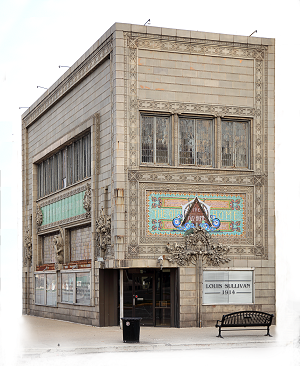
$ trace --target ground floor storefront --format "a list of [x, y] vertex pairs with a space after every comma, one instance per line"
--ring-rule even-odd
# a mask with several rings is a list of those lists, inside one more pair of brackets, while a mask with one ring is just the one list
[[275, 314], [275, 284], [272, 280], [273, 276], [262, 275], [262, 269], [253, 267], [237, 268], [232, 267], [222, 268], [201, 268], [200, 262], [195, 265], [169, 268], [152, 267], [111, 269], [107, 268], [75, 268], [59, 270], [45, 270], [41, 268], [33, 274], [29, 272], [24, 277], [28, 296], [24, 314], [34, 315], [103, 327], [122, 325], [121, 318], [126, 317], [140, 317], [142, 326], [171, 327], [202, 327], [213, 326], [222, 315], [238, 311], [261, 311]]

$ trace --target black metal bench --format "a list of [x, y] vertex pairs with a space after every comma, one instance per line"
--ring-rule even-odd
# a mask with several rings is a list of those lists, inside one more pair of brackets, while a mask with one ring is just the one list
[[[231, 327], [260, 327], [264, 326], [267, 327], [267, 332], [266, 336], [271, 336], [269, 330], [270, 325], [271, 327], [272, 320], [274, 315], [262, 312], [256, 311], [239, 311], [241, 312], [236, 312], [225, 315], [222, 316], [222, 320], [217, 320], [216, 327], [219, 328], [219, 333], [218, 337], [224, 338], [221, 335], [221, 329]], [[253, 331], [258, 329], [254, 328]], [[239, 329], [234, 329], [237, 330]]]

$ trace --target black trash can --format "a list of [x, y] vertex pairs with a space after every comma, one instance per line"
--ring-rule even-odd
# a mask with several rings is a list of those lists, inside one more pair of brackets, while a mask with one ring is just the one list
[[137, 317], [124, 317], [126, 318], [121, 318], [123, 322], [123, 342], [128, 343], [137, 343], [139, 342], [140, 332], [140, 320], [143, 318]]

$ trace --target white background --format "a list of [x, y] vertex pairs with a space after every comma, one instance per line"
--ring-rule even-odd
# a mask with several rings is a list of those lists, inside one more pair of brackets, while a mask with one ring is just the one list
[[[54, 0], [1, 0], [0, 5], [0, 153], [1, 189], [1, 344], [6, 353], [13, 345], [16, 338], [14, 325], [21, 313], [21, 166], [21, 115], [25, 110], [18, 107], [28, 107], [43, 93], [43, 89], [37, 89], [37, 85], [49, 87], [62, 75], [65, 69], [59, 69], [58, 65], [71, 65], [115, 22], [131, 23], [143, 25], [150, 17], [152, 26], [242, 35], [249, 36], [253, 31], [258, 30], [254, 36], [276, 38], [276, 208], [278, 333], [293, 348], [284, 358], [286, 364], [292, 364], [294, 346], [298, 344], [300, 324], [299, 249], [299, 177], [298, 172], [300, 165], [298, 156], [300, 120], [299, 82], [300, 36], [300, 0], [248, 0], [172, 1], [154, 0], [147, 2], [138, 1]], [[174, 362], [179, 364], [181, 358], [177, 357]], [[2, 362], [9, 362], [7, 358], [2, 358]], [[227, 361], [232, 365], [235, 358]], [[212, 360], [211, 355], [207, 359]]]

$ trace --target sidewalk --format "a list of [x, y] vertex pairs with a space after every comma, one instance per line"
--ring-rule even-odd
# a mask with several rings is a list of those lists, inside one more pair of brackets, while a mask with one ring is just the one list
[[218, 330], [215, 328], [175, 328], [141, 327], [140, 334], [140, 343], [123, 343], [123, 335], [122, 330], [118, 327], [105, 327], [101, 328], [61, 321], [31, 316], [23, 316], [21, 322], [21, 333], [20, 337], [21, 351], [24, 357], [28, 356], [41, 355], [45, 353], [65, 354], [80, 354], [114, 352], [125, 352], [175, 350], [185, 350], [235, 348], [273, 347], [277, 345], [276, 338], [276, 327], [271, 325], [270, 332], [273, 337], [265, 337], [266, 331], [263, 329], [257, 331], [245, 330], [221, 333], [225, 338], [217, 338]]

